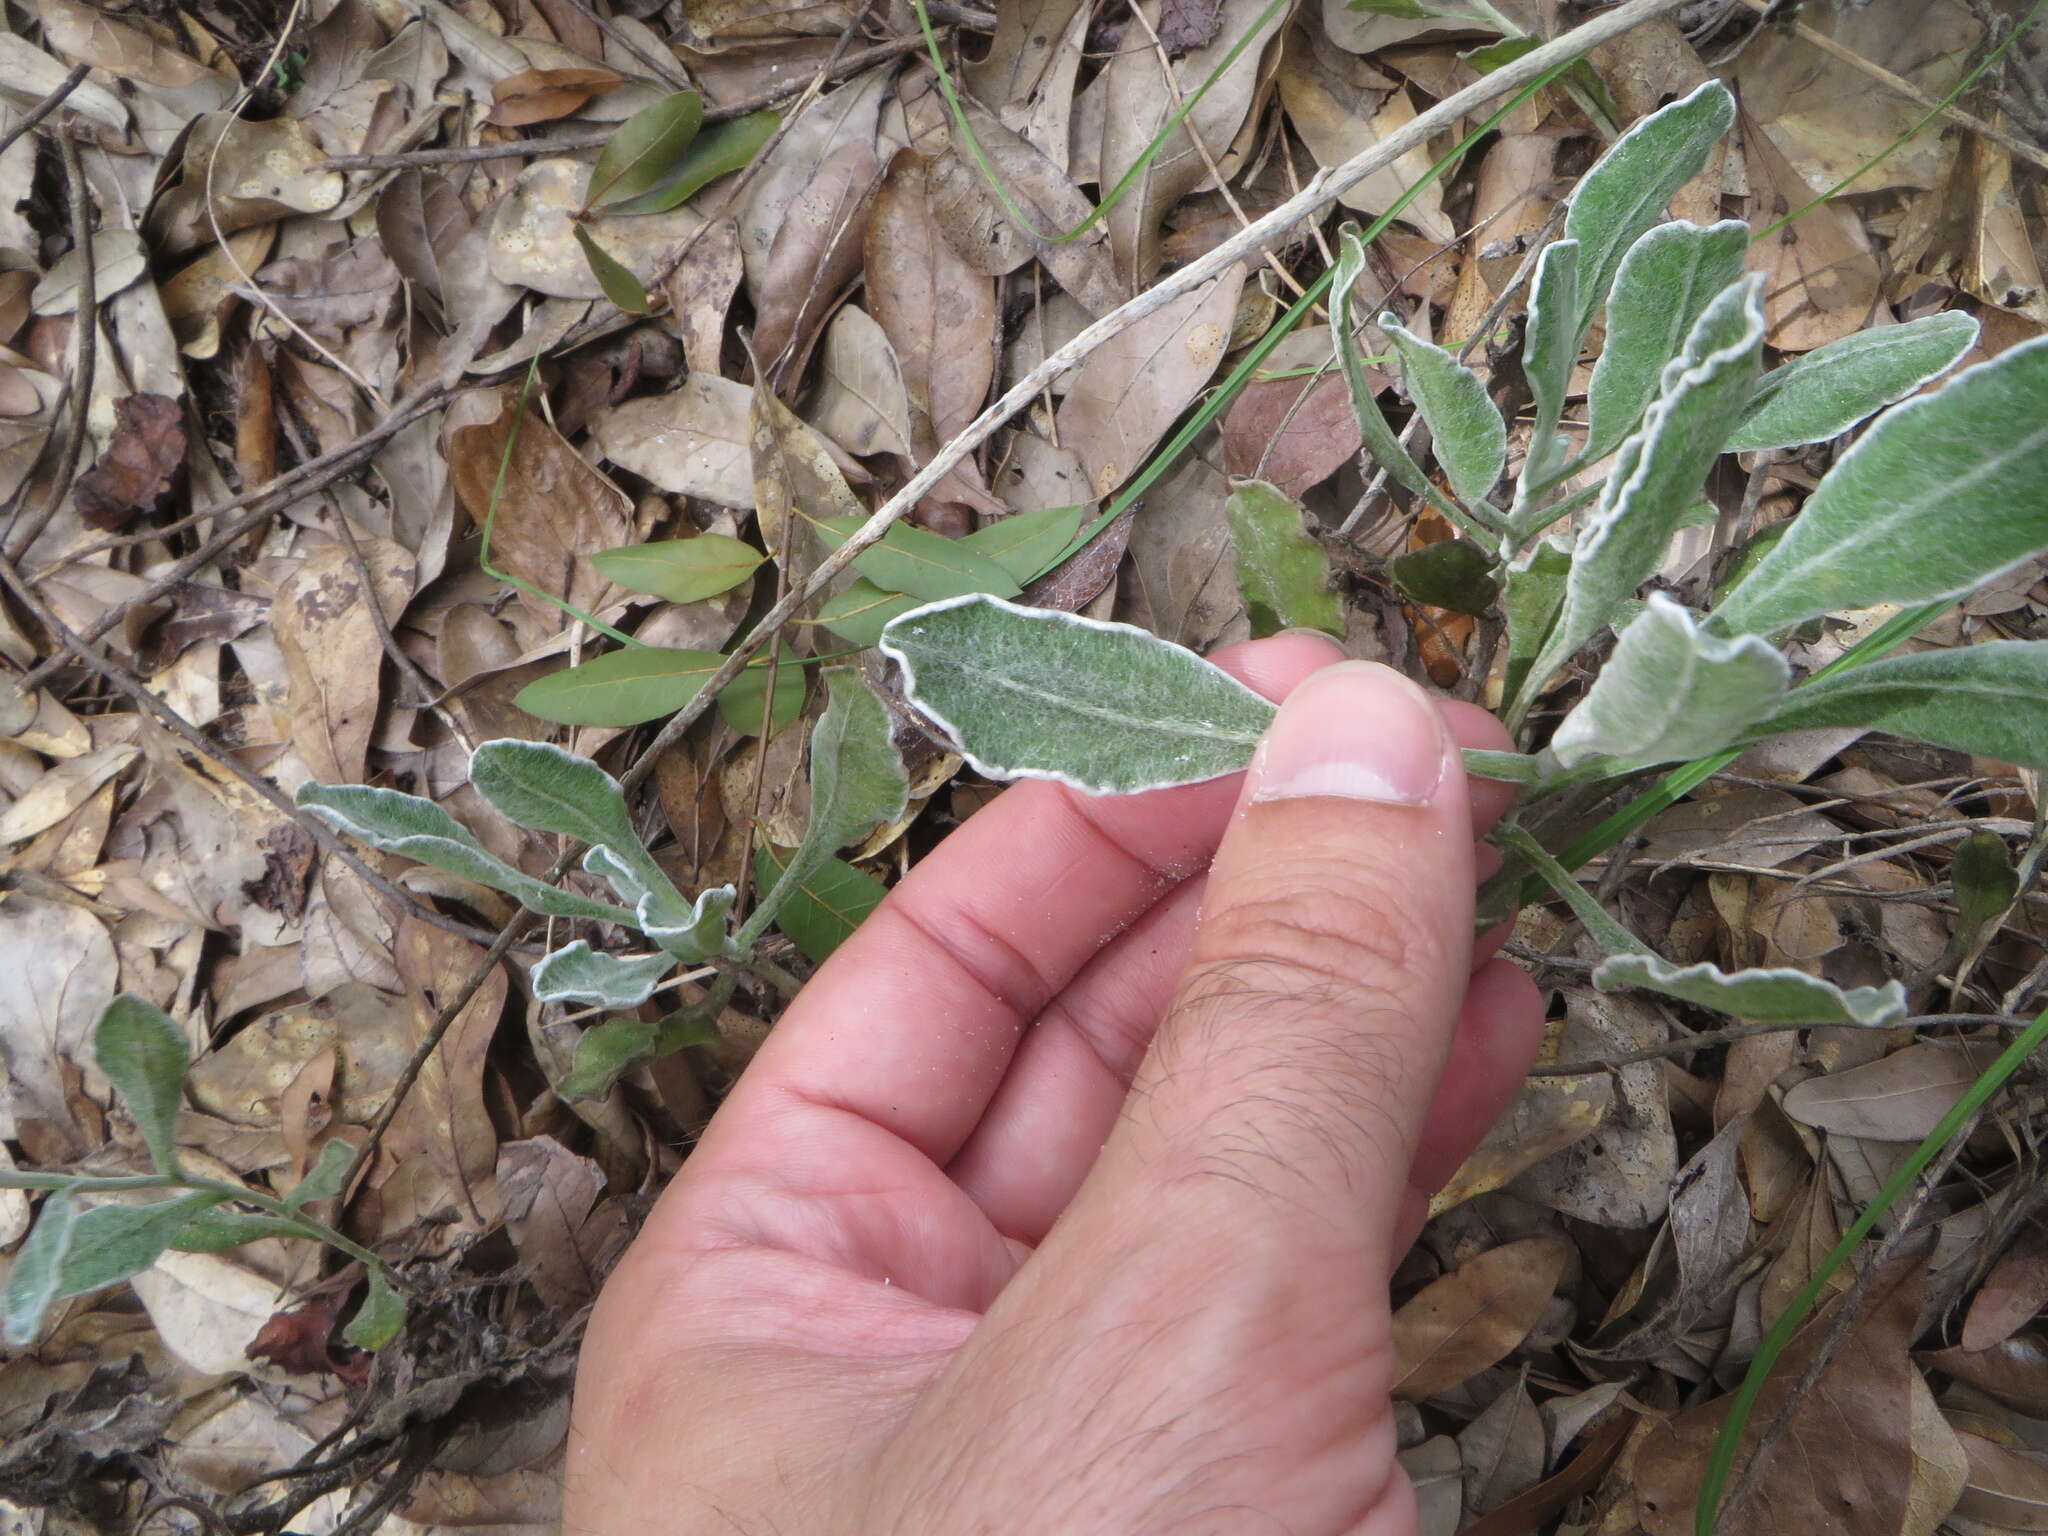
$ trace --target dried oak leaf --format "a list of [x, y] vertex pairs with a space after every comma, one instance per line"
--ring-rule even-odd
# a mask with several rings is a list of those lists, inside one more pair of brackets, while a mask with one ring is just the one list
[[109, 531], [121, 529], [138, 514], [156, 510], [181, 477], [186, 446], [182, 409], [177, 401], [161, 394], [141, 393], [126, 396], [116, 403], [116, 428], [112, 440], [97, 464], [77, 481], [76, 496], [79, 512], [93, 527]]
[[1221, 0], [1164, 0], [1156, 30], [1160, 44], [1170, 56], [1177, 57], [1192, 49], [1204, 47], [1216, 38], [1222, 23]]
[[265, 860], [262, 876], [243, 883], [242, 892], [248, 900], [283, 917], [289, 924], [304, 916], [316, 849], [313, 838], [295, 822], [279, 822], [260, 838]]
[[301, 1307], [273, 1314], [246, 1349], [249, 1358], [268, 1362], [293, 1375], [332, 1374], [359, 1386], [367, 1381], [369, 1356], [337, 1342], [335, 1333], [350, 1294], [347, 1290], [337, 1290], [311, 1300]]

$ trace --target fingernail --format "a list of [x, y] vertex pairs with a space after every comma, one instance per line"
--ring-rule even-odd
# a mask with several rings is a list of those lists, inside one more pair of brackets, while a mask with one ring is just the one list
[[1394, 670], [1377, 663], [1348, 660], [1313, 674], [1286, 699], [1259, 747], [1251, 771], [1251, 801], [1330, 796], [1405, 806], [1423, 806], [1433, 798], [1444, 776], [1446, 749], [1442, 720], [1435, 705], [1420, 687]]

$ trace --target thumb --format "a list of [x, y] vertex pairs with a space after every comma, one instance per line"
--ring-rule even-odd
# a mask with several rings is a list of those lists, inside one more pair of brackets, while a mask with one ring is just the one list
[[1180, 1215], [1267, 1226], [1292, 1214], [1380, 1273], [1388, 1270], [1414, 1152], [1453, 1038], [1470, 968], [1474, 890], [1473, 853], [1463, 761], [1436, 705], [1416, 684], [1383, 665], [1346, 661], [1310, 676], [1283, 704], [1250, 769], [1237, 813], [1214, 859], [1183, 983], [1133, 1087], [1127, 1118], [1097, 1171], [1121, 1191], [1124, 1210], [1159, 1190], [1197, 1199], [1204, 1208]]

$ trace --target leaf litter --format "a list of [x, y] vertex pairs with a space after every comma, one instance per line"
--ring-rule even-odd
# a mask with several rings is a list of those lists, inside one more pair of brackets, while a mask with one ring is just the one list
[[[931, 7], [956, 118], [913, 12], [656, 5], [313, 6], [288, 35], [249, 8], [35, 0], [1, 42], [0, 285], [0, 544], [15, 591], [0, 615], [0, 934], [0, 1166], [141, 1168], [149, 1148], [89, 1049], [93, 1022], [118, 991], [169, 1010], [196, 1058], [174, 1143], [210, 1176], [281, 1194], [334, 1143], [369, 1152], [330, 1218], [404, 1270], [419, 1314], [375, 1357], [342, 1339], [364, 1274], [294, 1236], [187, 1254], [63, 1305], [40, 1343], [0, 1358], [0, 1506], [27, 1531], [196, 1524], [183, 1498], [246, 1530], [553, 1526], [578, 1311], [786, 999], [751, 981], [717, 1003], [693, 1047], [632, 1068], [601, 1098], [563, 1096], [588, 1014], [535, 999], [523, 942], [455, 1003], [511, 908], [487, 886], [385, 854], [353, 865], [287, 807], [306, 781], [395, 788], [437, 801], [491, 857], [538, 876], [565, 848], [504, 818], [466, 782], [470, 748], [491, 737], [552, 741], [648, 779], [634, 806], [680, 888], [771, 884], [807, 833], [806, 744], [829, 699], [806, 660], [870, 644], [912, 595], [984, 591], [1206, 647], [1301, 622], [1480, 703], [1495, 700], [1493, 592], [1458, 584], [1457, 534], [1408, 488], [1377, 485], [1320, 308], [1224, 398], [1231, 369], [1335, 256], [1339, 218], [1400, 208], [1360, 279], [1366, 382], [1399, 427], [1432, 408], [1391, 388], [1392, 345], [1455, 354], [1442, 376], [1531, 408], [1501, 340], [1573, 179], [1620, 130], [1715, 74], [1738, 88], [1741, 119], [1673, 211], [1747, 223], [1774, 357], [1944, 314], [1980, 321], [1973, 362], [2042, 334], [2048, 46], [2033, 32], [1927, 128], [1890, 150], [2017, 22], [2007, 5], [1686, 6], [1622, 34], [1435, 179], [1432, 140], [1211, 281], [1115, 333], [934, 486], [904, 525], [782, 633], [774, 694], [755, 680], [649, 758], [653, 731], [750, 622], [976, 417], [999, 385], [1484, 70], [1503, 25], [1550, 33], [1576, 18], [1530, 8], [1196, 1]], [[1593, 989], [1594, 950], [1562, 907], [1526, 907], [1509, 945], [1552, 997], [1550, 1041], [1522, 1096], [1445, 1190], [1396, 1280], [1401, 1445], [1428, 1533], [1685, 1532], [1713, 1438], [1758, 1341], [1906, 1150], [1951, 1109], [2043, 986], [2039, 774], [1984, 753], [1911, 747], [1817, 722], [1800, 740], [1752, 750], [1599, 867], [1604, 894], [1673, 966], [1786, 966], [1844, 988], [1906, 983], [1904, 1022], [1731, 1032], [1683, 1002]], [[1871, 1238], [1773, 1369], [1746, 1434], [1735, 1530], [2039, 1531], [2048, 1490], [2048, 1359], [2038, 1080], [2021, 1077], [1897, 1226]], [[907, 808], [805, 879], [768, 951], [800, 979], [990, 786], [899, 719], [911, 771]], [[1748, 453], [1709, 485], [1715, 519], [1656, 578], [1677, 601], [1701, 601], [1738, 543], [1797, 514], [1839, 442]], [[1917, 655], [2048, 634], [2048, 583], [2035, 563], [1920, 632]], [[643, 704], [550, 705], [612, 669], [675, 676]], [[1792, 659], [1810, 671], [1858, 639], [1855, 624], [1801, 629]], [[20, 1259], [32, 1198], [0, 1190], [0, 1273]], [[649, 1025], [704, 993], [689, 980], [625, 1015]], [[1561, 413], [1583, 425], [1597, 332]], [[1190, 451], [1154, 479], [1154, 454], [1192, 417]], [[108, 678], [124, 676], [193, 730], [182, 736]], [[1510, 415], [1510, 462], [1531, 451], [1529, 409]]]

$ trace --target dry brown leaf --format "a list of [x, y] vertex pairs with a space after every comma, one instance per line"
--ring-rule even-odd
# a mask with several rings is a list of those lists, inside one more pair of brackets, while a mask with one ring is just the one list
[[1206, 384], [1220, 362], [1246, 272], [1241, 263], [1210, 282], [1180, 296], [1095, 349], [1077, 371], [1057, 414], [1060, 441], [1079, 455], [1095, 497], [1106, 496], [1137, 471], [1168, 428]]
[[1227, 480], [1204, 456], [1195, 454], [1162, 481], [1150, 507], [1133, 519], [1129, 542], [1129, 575], [1118, 593], [1118, 617], [1175, 642], [1201, 651], [1249, 637], [1249, 623], [1236, 580], [1235, 554], [1226, 517]]
[[[1735, 1536], [1794, 1531], [1896, 1531], [1904, 1523], [1914, 1471], [1911, 1383], [1916, 1373], [1908, 1354], [1922, 1290], [1924, 1256], [1916, 1254], [1896, 1264], [1881, 1280], [1825, 1370], [1801, 1401], [1764, 1464], [1740, 1475], [1758, 1480], [1742, 1524], [1723, 1527]], [[1648, 1431], [1636, 1468], [1637, 1517], [1650, 1536], [1690, 1536], [1703, 1466], [1732, 1399], [1724, 1396], [1688, 1410]], [[1744, 1428], [1738, 1466], [1752, 1453], [1764, 1429], [1772, 1424], [1830, 1327], [1831, 1311], [1803, 1326], [1776, 1364]]]
[[224, 245], [214, 245], [167, 280], [160, 290], [161, 301], [182, 355], [205, 360], [218, 354], [220, 343], [220, 322], [229, 305], [237, 301], [235, 290], [264, 263], [278, 238], [278, 225], [269, 222], [231, 235]]
[[[580, 456], [553, 427], [529, 414], [520, 426], [508, 465], [505, 456], [517, 408], [510, 390], [497, 393], [494, 418], [454, 429], [449, 435], [449, 471], [459, 499], [478, 528], [490, 514], [494, 488], [499, 488], [491, 555], [498, 568], [589, 613], [614, 602], [618, 591], [589, 564], [588, 555], [626, 544], [632, 537], [631, 505], [627, 497]], [[553, 605], [522, 591], [521, 599], [550, 631], [562, 628], [568, 617]]]
[[754, 484], [756, 515], [765, 545], [783, 567], [792, 585], [805, 578], [826, 551], [810, 530], [816, 522], [839, 516], [865, 516], [866, 509], [851, 492], [822, 439], [761, 384], [752, 391], [749, 421], [749, 460]]
[[377, 198], [375, 213], [379, 238], [390, 261], [413, 286], [416, 295], [440, 323], [449, 323], [448, 294], [458, 246], [474, 222], [452, 183], [444, 176], [429, 170], [407, 169], [394, 176]]
[[1958, 1436], [1967, 1457], [1967, 1480], [1954, 1507], [1956, 1513], [2009, 1531], [2048, 1532], [2048, 1455], [2007, 1448], [1974, 1433], [1964, 1432]]
[[584, 1229], [606, 1180], [597, 1162], [573, 1153], [549, 1136], [505, 1143], [497, 1150], [496, 1179], [508, 1232], [533, 1285], [548, 1304], [569, 1311], [593, 1299], [608, 1255], [588, 1245], [605, 1234]]
[[1224, 415], [1220, 427], [1227, 472], [1264, 479], [1296, 498], [1337, 471], [1358, 452], [1362, 441], [1345, 382], [1334, 369], [1297, 377], [1268, 377], [1301, 368], [1321, 369], [1331, 358], [1331, 340], [1328, 326], [1304, 327], [1282, 341]]
[[9, 1087], [0, 1104], [0, 1136], [23, 1143], [32, 1164], [63, 1165], [97, 1149], [96, 1128], [79, 1122], [81, 1074], [89, 1068], [91, 1032], [99, 1014], [116, 992], [116, 954], [105, 927], [87, 911], [16, 893], [0, 909], [0, 926], [11, 962], [0, 969], [0, 1063], [5, 1065]]
[[791, 204], [814, 177], [821, 162], [837, 146], [844, 144], [876, 145], [882, 103], [889, 95], [897, 70], [893, 62], [874, 67], [831, 92], [789, 123], [777, 142], [755, 164], [742, 208], [732, 211], [738, 214], [739, 244], [749, 293], [760, 300], [768, 257]]
[[[206, 114], [195, 121], [185, 147], [181, 180], [152, 210], [150, 227], [161, 232], [165, 250], [176, 253], [214, 242], [221, 235], [300, 214], [326, 214], [338, 208], [348, 188], [344, 174], [327, 168], [327, 153], [305, 122], [289, 118], [250, 120], [222, 112]], [[212, 166], [209, 200], [208, 163]]]
[[183, 475], [186, 440], [181, 402], [159, 394], [130, 394], [115, 402], [115, 432], [95, 466], [80, 477], [75, 487], [78, 510], [90, 526], [109, 531], [124, 528], [136, 515], [156, 511]]
[[325, 783], [357, 783], [362, 779], [378, 706], [384, 650], [370, 602], [375, 601], [387, 624], [394, 624], [414, 589], [416, 569], [412, 555], [386, 540], [359, 540], [360, 553], [374, 581], [374, 594], [365, 594], [354, 555], [338, 539], [318, 547], [281, 586], [272, 608], [272, 625], [288, 671], [293, 746], [313, 777]]
[[8, 845], [31, 838], [69, 817], [112, 779], [126, 770], [141, 755], [138, 748], [130, 744], [116, 743], [61, 763], [43, 774], [0, 815], [0, 845]]
[[36, 9], [42, 18], [49, 46], [73, 61], [87, 63], [118, 78], [177, 91], [217, 76], [189, 56], [163, 45], [143, 31], [92, 7], [68, 0], [36, 0]]
[[1457, 1437], [1465, 1476], [1464, 1507], [1473, 1514], [1485, 1514], [1534, 1486], [1542, 1478], [1546, 1461], [1546, 1436], [1543, 1420], [1528, 1392], [1526, 1373], [1466, 1426]]
[[694, 496], [738, 511], [753, 509], [754, 493], [748, 431], [751, 391], [744, 385], [704, 371], [691, 371], [679, 389], [663, 395], [630, 400], [594, 415], [590, 427], [604, 457], [672, 494]]
[[1441, 1434], [1397, 1453], [1399, 1465], [1415, 1491], [1417, 1536], [1456, 1536], [1463, 1513], [1463, 1476], [1457, 1441]]
[[820, 351], [818, 383], [807, 410], [814, 427], [857, 456], [878, 453], [909, 454], [912, 429], [910, 403], [899, 362], [886, 334], [872, 316], [855, 304], [842, 305], [825, 329]]
[[1421, 1400], [1457, 1386], [1512, 1352], [1525, 1338], [1549, 1302], [1569, 1256], [1568, 1246], [1554, 1238], [1529, 1238], [1495, 1247], [1427, 1286], [1393, 1314], [1392, 1337], [1399, 1362], [1391, 1391], [1398, 1400]]
[[624, 77], [608, 69], [589, 67], [529, 69], [497, 80], [492, 87], [493, 107], [486, 120], [499, 126], [516, 127], [563, 118], [624, 83]]
[[[1862, 223], [1853, 210], [1839, 201], [1826, 201], [1808, 210], [1795, 222], [1751, 246], [1753, 263], [1767, 274], [1766, 303], [1769, 345], [1787, 351], [1806, 351], [1839, 339], [1874, 322], [1880, 305], [1880, 272]], [[1807, 182], [1746, 114], [1740, 119], [1750, 188], [1748, 218], [1758, 232], [1811, 202], [1820, 190]]]
[[1914, 1370], [1909, 1379], [1911, 1393], [1910, 1430], [1913, 1467], [1899, 1536], [1933, 1536], [1955, 1507], [1969, 1475], [1966, 1449], [1955, 1429], [1948, 1423], [1922, 1373]]
[[1970, 180], [1969, 241], [1960, 279], [1965, 290], [1986, 302], [2040, 324], [2048, 323], [2048, 298], [2044, 298], [2042, 273], [2036, 248], [2013, 181], [2010, 151], [1981, 135], [1972, 135], [1966, 165]]
[[1872, 1063], [1806, 1080], [1787, 1091], [1782, 1102], [1784, 1112], [1795, 1121], [1839, 1135], [1891, 1142], [1916, 1142], [1925, 1137], [1993, 1060], [1996, 1050], [1925, 1042], [1912, 1045]]
[[[1232, 145], [1247, 117], [1258, 86], [1264, 55], [1285, 19], [1285, 7], [1270, 12], [1263, 0], [1225, 0], [1217, 40], [1189, 53], [1172, 66], [1179, 93], [1170, 90], [1157, 54], [1134, 29], [1104, 72], [1105, 113], [1099, 170], [1102, 185], [1114, 185], [1149, 152], [1151, 143], [1185, 97], [1213, 75], [1228, 52], [1249, 34], [1256, 34], [1188, 112], [1178, 133], [1144, 164], [1107, 219], [1117, 280], [1133, 291], [1151, 281], [1160, 266], [1162, 224], [1173, 205], [1209, 177], [1208, 167], [1188, 135], [1197, 136], [1215, 163], [1229, 169]], [[1148, 0], [1144, 8], [1156, 27], [1158, 0]]]
[[727, 311], [743, 274], [737, 225], [731, 218], [720, 218], [708, 226], [690, 245], [680, 265], [666, 281], [665, 290], [684, 350], [686, 366], [693, 371], [716, 375], [719, 371]]
[[661, 214], [598, 216], [577, 223], [592, 165], [558, 156], [529, 163], [486, 222], [489, 272], [501, 282], [561, 298], [598, 299], [604, 293], [575, 234], [581, 226], [601, 249], [634, 274], [643, 285], [652, 284], [681, 244], [701, 227], [705, 218], [688, 203]]
[[1974, 1352], [1988, 1349], [2004, 1341], [2048, 1307], [2048, 1238], [2034, 1225], [2027, 1226], [1986, 1276], [1967, 1312], [1960, 1337], [1961, 1348]]
[[1014, 0], [996, 9], [997, 26], [987, 56], [965, 68], [964, 74], [977, 98], [998, 108], [1031, 97], [1054, 58], [1058, 43], [1081, 7], [1081, 0]]
[[836, 146], [791, 204], [762, 267], [756, 298], [757, 318], [752, 343], [756, 362], [768, 377], [792, 380], [800, 377], [818, 331], [841, 291], [860, 270], [870, 208], [882, 172], [872, 145], [856, 142]]
[[1957, 1347], [1921, 1352], [1917, 1358], [1926, 1366], [1949, 1374], [2030, 1417], [2048, 1419], [2048, 1334], [2027, 1332], [2014, 1334], [1982, 1350], [1972, 1351]]
[[[1317, 46], [1304, 26], [1290, 29], [1276, 78], [1280, 97], [1290, 123], [1320, 167], [1338, 166], [1404, 126], [1416, 113], [1410, 97], [1362, 59]], [[1434, 243], [1450, 242], [1457, 231], [1443, 209], [1443, 183], [1428, 178], [1432, 157], [1425, 147], [1417, 147], [1389, 166], [1373, 173], [1340, 195], [1342, 206], [1371, 215], [1383, 213], [1419, 183], [1424, 189], [1406, 205], [1399, 218]]]

